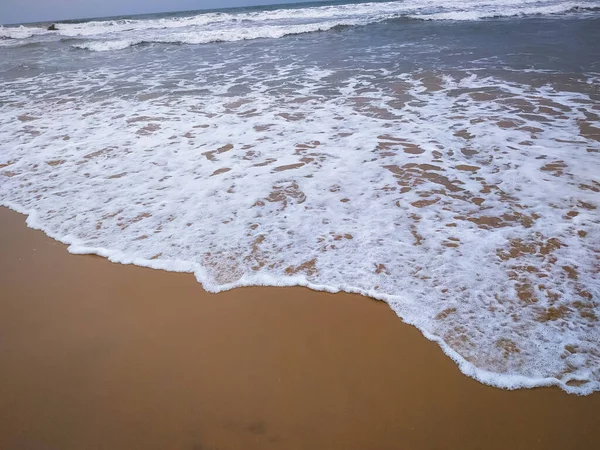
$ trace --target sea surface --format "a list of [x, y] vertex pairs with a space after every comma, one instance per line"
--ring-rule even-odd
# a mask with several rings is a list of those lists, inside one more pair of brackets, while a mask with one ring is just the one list
[[301, 285], [320, 290], [354, 292], [385, 301], [403, 319], [437, 342], [464, 373], [492, 386], [511, 388], [555, 385], [570, 393], [588, 394], [600, 388], [600, 1], [512, 0], [410, 0], [387, 2], [331, 2], [58, 22], [53, 32], [44, 23], [0, 27], [0, 204], [29, 215], [28, 224], [69, 245], [70, 252], [97, 254], [116, 262], [193, 273], [209, 292], [250, 285]]

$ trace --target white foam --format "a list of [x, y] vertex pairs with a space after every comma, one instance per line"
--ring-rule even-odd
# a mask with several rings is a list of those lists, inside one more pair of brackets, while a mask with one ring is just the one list
[[43, 34], [47, 31], [42, 28], [37, 27], [29, 26], [5, 27], [0, 24], [0, 39], [26, 39], [35, 36]]
[[[321, 290], [355, 292], [386, 301], [400, 317], [440, 344], [465, 373], [486, 383], [505, 388], [557, 385], [568, 392], [586, 394], [600, 389], [600, 327], [597, 319], [600, 288], [596, 258], [600, 234], [596, 152], [600, 145], [583, 132], [585, 124], [600, 127], [593, 112], [597, 105], [586, 92], [586, 80], [569, 82], [569, 90], [560, 90], [561, 77], [552, 85], [534, 87], [473, 75], [461, 78], [431, 74], [396, 76], [366, 69], [354, 78], [327, 84], [334, 72], [290, 64], [252, 83], [252, 92], [239, 98], [224, 95], [241, 80], [234, 74], [208, 84], [203, 67], [196, 68], [196, 79], [161, 89], [162, 81], [181, 77], [167, 67], [98, 72], [47, 74], [5, 82], [0, 99], [5, 106], [0, 112], [0, 203], [30, 215], [27, 223], [70, 245], [72, 253], [95, 253], [116, 262], [191, 273], [211, 292], [251, 285], [301, 285]], [[107, 81], [118, 85], [126, 80], [144, 80], [149, 94], [96, 101], [92, 93], [106, 89]], [[284, 80], [297, 91], [276, 94], [271, 83]], [[340, 91], [329, 98], [318, 94], [323, 87]], [[212, 95], [184, 95], [200, 88]], [[64, 95], [44, 88], [59, 85]], [[368, 85], [368, 98], [360, 93]], [[253, 75], [249, 65], [244, 76]], [[581, 92], [572, 92], [576, 82]]]

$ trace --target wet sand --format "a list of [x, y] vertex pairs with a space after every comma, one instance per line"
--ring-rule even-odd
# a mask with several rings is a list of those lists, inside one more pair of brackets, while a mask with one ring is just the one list
[[97, 256], [68, 254], [65, 246], [25, 226], [23, 216], [0, 207], [0, 449], [186, 449], [191, 450], [264, 449], [534, 449], [597, 448], [600, 437], [597, 421], [600, 410], [600, 394], [579, 398], [554, 388], [508, 391], [487, 387], [461, 374], [455, 364], [414, 328], [402, 323], [386, 304], [356, 295], [317, 293], [304, 288], [244, 288], [215, 295], [204, 292], [193, 276], [113, 264]]

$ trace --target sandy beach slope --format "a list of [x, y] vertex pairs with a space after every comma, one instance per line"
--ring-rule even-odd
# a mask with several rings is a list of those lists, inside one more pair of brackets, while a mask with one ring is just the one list
[[228, 450], [233, 449], [370, 449], [597, 449], [600, 432], [597, 426], [600, 403], [599, 393], [584, 397], [568, 395], [556, 388], [510, 391], [487, 387], [463, 375], [437, 345], [426, 340], [416, 329], [401, 322], [386, 304], [355, 295], [318, 293], [302, 288], [245, 288], [214, 295], [205, 293], [193, 276], [113, 264], [100, 257], [69, 255], [65, 246], [26, 226], [22, 215], [0, 207], [0, 450], [40, 449], [146, 449]]

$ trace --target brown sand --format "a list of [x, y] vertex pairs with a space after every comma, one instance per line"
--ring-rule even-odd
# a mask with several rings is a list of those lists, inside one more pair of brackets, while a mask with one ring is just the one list
[[24, 217], [0, 207], [0, 449], [78, 449], [222, 449], [362, 449], [576, 449], [599, 448], [600, 394], [578, 398], [554, 388], [506, 392], [483, 385], [461, 374], [454, 363], [414, 328], [403, 324], [384, 303], [355, 295], [318, 293], [302, 288], [244, 288], [216, 295], [206, 294], [192, 276], [114, 264], [100, 257], [69, 255], [64, 245], [24, 226]]

